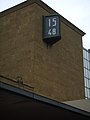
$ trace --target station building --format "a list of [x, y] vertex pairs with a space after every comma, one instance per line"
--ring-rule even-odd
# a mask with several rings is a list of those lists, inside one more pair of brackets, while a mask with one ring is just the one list
[[[25, 111], [27, 110], [26, 106], [30, 105], [31, 100], [32, 105], [29, 110], [36, 109], [39, 102], [43, 102], [47, 107], [46, 103], [54, 107], [55, 105], [59, 110], [62, 109], [68, 111], [73, 111], [76, 115], [72, 114], [72, 119], [75, 120], [80, 117], [77, 114], [81, 115], [82, 120], [88, 120], [90, 117], [90, 113], [76, 108], [71, 107], [61, 102], [77, 100], [85, 98], [84, 87], [84, 81], [83, 58], [83, 51], [82, 38], [85, 34], [85, 33], [66, 19], [50, 7], [40, 0], [28, 0], [24, 2], [0, 13], [0, 97], [2, 98], [0, 103], [4, 109], [7, 105], [7, 109], [5, 109], [2, 112], [6, 113], [11, 111], [12, 109], [16, 111], [19, 110], [19, 106], [20, 105], [22, 109], [22, 113], [26, 113]], [[53, 36], [50, 37], [52, 31], [49, 31], [49, 38], [44, 38], [43, 34], [48, 35], [44, 30], [45, 25], [44, 22], [44, 18], [49, 16], [49, 18], [45, 19], [50, 21], [52, 16], [54, 17], [52, 26], [56, 26], [59, 31], [58, 33], [59, 37], [57, 36], [53, 38], [57, 31], [54, 28], [53, 32]], [[37, 110], [41, 110], [43, 114], [46, 113], [46, 108], [42, 110], [39, 106], [35, 113], [35, 115], [40, 115]], [[24, 100], [19, 102], [19, 96], [21, 100], [21, 97], [23, 95], [28, 104], [24, 102]], [[59, 16], [58, 25], [56, 25], [56, 21], [57, 17], [54, 16]], [[49, 114], [55, 113], [55, 108], [50, 108], [53, 112]], [[62, 112], [58, 111], [57, 114], [61, 116]], [[18, 103], [22, 103], [24, 104], [18, 104], [18, 107], [13, 106]], [[65, 119], [66, 111], [63, 115], [63, 119]], [[9, 100], [14, 101], [8, 104]], [[19, 95], [14, 96], [16, 92]], [[6, 101], [6, 97], [10, 96]], [[26, 99], [26, 97], [29, 97], [29, 100]], [[53, 27], [49, 28], [53, 30]], [[39, 105], [43, 106], [42, 103]], [[45, 24], [47, 25], [47, 20]], [[66, 116], [69, 118], [71, 116]], [[32, 115], [34, 115], [34, 110], [33, 113]], [[30, 115], [30, 112], [27, 113]], [[47, 31], [47, 26], [46, 28]], [[2, 102], [5, 101], [7, 102]]]
[[[0, 13], [0, 57], [1, 55], [0, 62], [0, 75], [2, 76], [13, 80], [13, 82], [4, 81], [16, 86], [17, 86], [17, 83], [23, 87], [23, 89], [26, 89], [24, 85], [28, 85], [32, 87], [32, 91], [40, 95], [43, 95], [49, 98], [54, 99], [58, 101], [65, 101], [70, 100], [83, 99], [84, 97], [84, 85], [83, 64], [83, 57], [82, 42], [82, 38], [85, 33], [71, 23], [66, 19], [51, 8], [41, 1], [39, 0], [28, 0], [14, 7], [4, 11]], [[48, 47], [42, 37], [43, 31], [42, 25], [43, 23], [42, 16], [55, 15], [58, 14], [60, 17], [60, 23], [61, 39]]]

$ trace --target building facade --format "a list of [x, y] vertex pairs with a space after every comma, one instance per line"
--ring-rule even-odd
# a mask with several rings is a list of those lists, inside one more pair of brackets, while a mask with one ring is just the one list
[[84, 48], [83, 49], [83, 57], [84, 71], [84, 77], [85, 91], [85, 96], [86, 100], [88, 98], [90, 98], [90, 50], [88, 50]]
[[[83, 99], [84, 97], [84, 89], [83, 60], [82, 39], [82, 38], [85, 33], [78, 28], [74, 25], [47, 5], [40, 0], [28, 0], [14, 7], [0, 13], [0, 74], [2, 82], [13, 85], [13, 86], [20, 87], [23, 89], [26, 89], [40, 95], [59, 101], [66, 101], [79, 99]], [[48, 45], [43, 41], [42, 35], [43, 33], [42, 23], [43, 24], [42, 16], [54, 15], [58, 15], [57, 14], [60, 16], [61, 34], [61, 40], [50, 46], [46, 46]]]

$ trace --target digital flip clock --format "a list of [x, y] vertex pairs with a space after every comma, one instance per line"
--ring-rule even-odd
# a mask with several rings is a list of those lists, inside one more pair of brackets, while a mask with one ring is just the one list
[[43, 16], [43, 40], [48, 44], [53, 44], [57, 42], [57, 41], [61, 39], [61, 26], [60, 15], [52, 15], [48, 16]]

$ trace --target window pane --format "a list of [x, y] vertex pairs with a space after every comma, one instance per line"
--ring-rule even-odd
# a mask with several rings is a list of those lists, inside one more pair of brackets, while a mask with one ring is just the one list
[[90, 97], [90, 88], [89, 90], [89, 99]]
[[90, 79], [90, 70], [88, 70], [88, 79]]
[[85, 97], [87, 97], [87, 88], [85, 88]]
[[88, 87], [88, 79], [86, 79], [86, 87]]
[[87, 64], [88, 64], [88, 70], [89, 68], [89, 60]]
[[86, 87], [86, 78], [84, 78], [84, 83]]
[[87, 96], [89, 99], [90, 95], [89, 97], [90, 92], [88, 88], [87, 91]]
[[90, 80], [88, 80], [88, 88], [90, 88]]
[[86, 68], [86, 76], [88, 79], [88, 70]]
[[84, 75], [86, 78], [86, 69], [84, 67]]

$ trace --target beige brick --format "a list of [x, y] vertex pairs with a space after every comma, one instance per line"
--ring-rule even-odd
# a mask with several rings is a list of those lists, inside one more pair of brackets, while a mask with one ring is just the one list
[[18, 77], [16, 76], [21, 76], [26, 84], [28, 84], [34, 86], [34, 92], [41, 95], [60, 101], [66, 101], [71, 100], [80, 99], [84, 98], [84, 89], [83, 78], [82, 47], [82, 35], [81, 35], [63, 22], [62, 20], [61, 25], [61, 40], [51, 46], [47, 47], [46, 43], [42, 41], [42, 15], [47, 15], [51, 14], [49, 13], [44, 9], [38, 5], [37, 4], [33, 4], [31, 5], [23, 8], [10, 13], [0, 18], [0, 74], [8, 77], [16, 79]]

